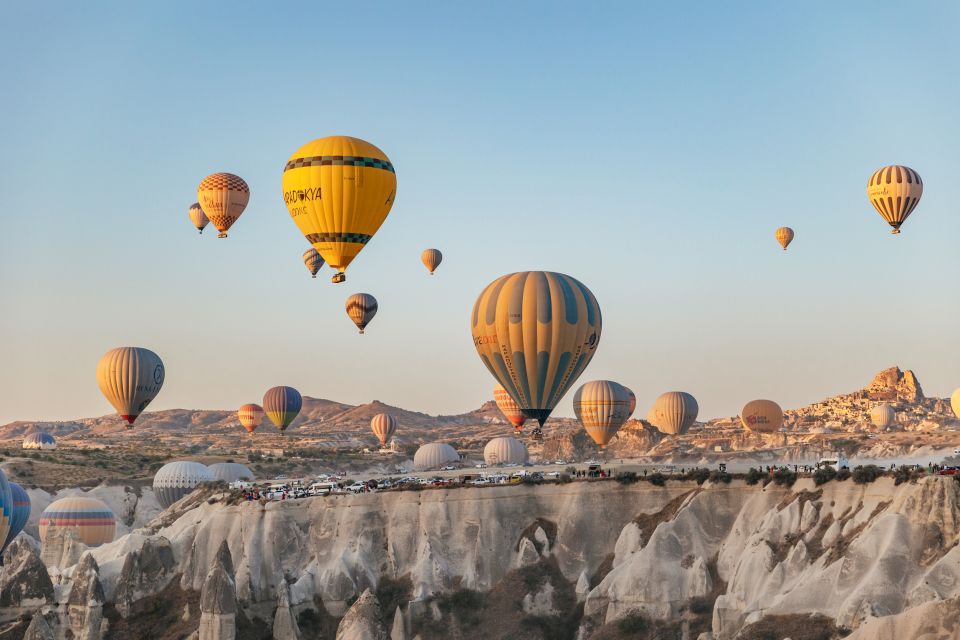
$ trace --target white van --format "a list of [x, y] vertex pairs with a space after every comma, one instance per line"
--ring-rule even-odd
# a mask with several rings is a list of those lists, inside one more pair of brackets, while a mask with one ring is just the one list
[[837, 470], [845, 468], [849, 469], [849, 460], [841, 454], [838, 453], [822, 457], [818, 463], [818, 467], [822, 468], [829, 466]]
[[333, 482], [316, 482], [311, 484], [308, 490], [308, 494], [315, 496], [326, 496], [333, 492], [336, 488], [337, 484]]

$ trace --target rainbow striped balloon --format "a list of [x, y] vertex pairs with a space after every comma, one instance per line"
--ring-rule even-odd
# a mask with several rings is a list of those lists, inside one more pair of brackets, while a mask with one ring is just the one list
[[286, 386], [278, 386], [270, 389], [265, 393], [262, 403], [263, 410], [272, 423], [282, 432], [292, 423], [299, 413], [302, 407], [302, 396], [296, 389]]
[[96, 546], [113, 541], [116, 530], [116, 521], [114, 513], [104, 502], [94, 498], [76, 496], [63, 498], [52, 503], [43, 511], [39, 520], [39, 531], [41, 543], [45, 540], [48, 529], [70, 529], [86, 546]]

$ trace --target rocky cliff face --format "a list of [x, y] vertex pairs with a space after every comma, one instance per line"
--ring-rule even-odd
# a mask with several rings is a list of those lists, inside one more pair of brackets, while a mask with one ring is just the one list
[[854, 637], [914, 637], [920, 627], [951, 628], [960, 596], [960, 483], [944, 476], [896, 485], [887, 477], [871, 484], [832, 481], [818, 488], [806, 479], [789, 488], [770, 485], [668, 483], [662, 488], [644, 482], [625, 486], [613, 481], [553, 485], [397, 492], [319, 498], [265, 505], [200, 499], [184, 512], [164, 517], [105, 546], [87, 551], [77, 565], [55, 571], [55, 588], [41, 596], [52, 600], [53, 627], [69, 628], [76, 638], [96, 638], [106, 606], [130, 611], [162, 593], [198, 593], [201, 616], [179, 622], [203, 638], [226, 640], [257, 629], [285, 640], [322, 627], [339, 638], [500, 638], [522, 627], [529, 638], [607, 638], [623, 624], [638, 625], [667, 637], [733, 639], [744, 629], [773, 624], [788, 630], [791, 620], [814, 620], [833, 631], [854, 630]]

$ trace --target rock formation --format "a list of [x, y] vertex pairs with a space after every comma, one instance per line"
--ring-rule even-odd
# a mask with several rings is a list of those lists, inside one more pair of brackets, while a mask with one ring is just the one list
[[146, 539], [142, 546], [126, 555], [114, 593], [114, 602], [119, 613], [125, 618], [129, 615], [135, 601], [163, 590], [174, 576], [175, 561], [169, 542], [164, 538]]
[[99, 640], [103, 615], [102, 610], [105, 601], [104, 592], [99, 577], [99, 566], [91, 553], [85, 553], [75, 571], [72, 584], [67, 602], [67, 609], [69, 628], [73, 635], [74, 640]]
[[201, 615], [198, 640], [234, 640], [236, 636], [236, 618], [237, 604], [232, 559], [227, 543], [223, 541], [214, 557], [209, 571], [204, 581], [201, 593], [200, 605]]
[[54, 588], [46, 568], [40, 559], [37, 549], [26, 536], [19, 536], [13, 541], [4, 554], [4, 566], [0, 574], [0, 610], [5, 614], [14, 613], [13, 609], [34, 609], [54, 602]]
[[22, 639], [23, 640], [55, 640], [55, 636], [52, 629], [42, 613], [38, 612], [33, 615], [29, 625]]
[[879, 372], [865, 389], [866, 395], [869, 399], [877, 401], [890, 401], [921, 402], [925, 397], [919, 382], [911, 370], [901, 371], [899, 367], [894, 366]]
[[336, 640], [389, 640], [389, 635], [384, 622], [380, 604], [375, 595], [367, 588], [349, 609], [340, 624], [337, 631]]
[[290, 606], [290, 595], [289, 586], [285, 582], [278, 587], [279, 595], [277, 609], [274, 616], [273, 627], [273, 640], [300, 640], [300, 631], [296, 619]]

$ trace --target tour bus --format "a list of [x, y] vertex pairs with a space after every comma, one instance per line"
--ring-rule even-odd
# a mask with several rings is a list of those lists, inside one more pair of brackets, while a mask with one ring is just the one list
[[828, 466], [833, 467], [835, 471], [845, 468], [849, 469], [849, 460], [841, 454], [837, 453], [836, 454], [828, 455], [820, 459], [817, 465], [819, 469]]

